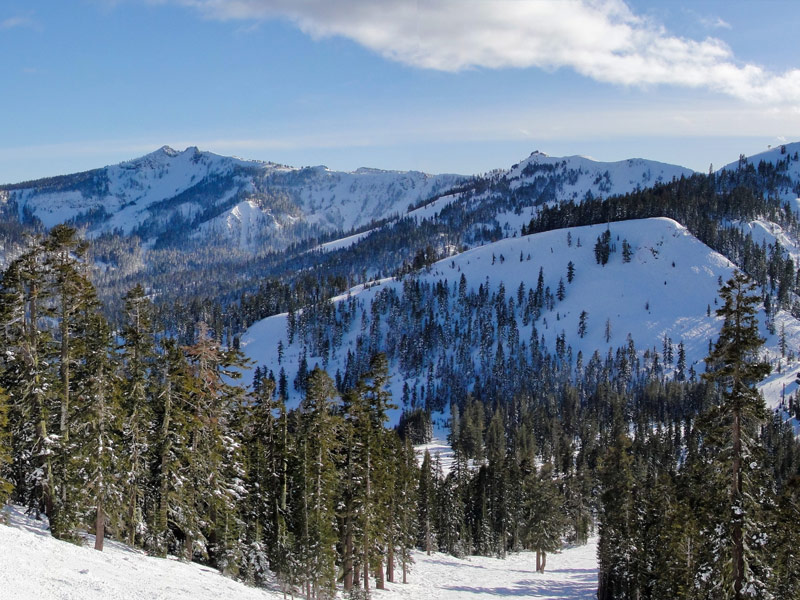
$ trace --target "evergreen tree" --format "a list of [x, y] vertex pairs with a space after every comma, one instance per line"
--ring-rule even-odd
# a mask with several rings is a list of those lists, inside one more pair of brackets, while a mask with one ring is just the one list
[[165, 556], [169, 550], [179, 552], [178, 543], [183, 542], [183, 552], [186, 559], [191, 559], [193, 552], [193, 538], [197, 536], [199, 518], [193, 498], [194, 491], [190, 471], [190, 464], [193, 459], [191, 446], [192, 432], [196, 426], [191, 399], [189, 382], [190, 374], [186, 358], [180, 347], [171, 338], [162, 341], [163, 353], [160, 360], [161, 366], [154, 406], [156, 419], [156, 455], [154, 471], [155, 506], [149, 531], [147, 545], [156, 555]]
[[601, 485], [600, 506], [600, 537], [598, 545], [598, 600], [621, 600], [635, 597], [635, 574], [632, 563], [636, 553], [631, 525], [634, 513], [633, 502], [633, 461], [631, 455], [631, 440], [623, 434], [619, 434], [615, 442], [607, 451], [600, 466], [599, 476]]
[[728, 428], [729, 436], [721, 450], [721, 457], [726, 463], [728, 486], [727, 515], [723, 524], [722, 544], [726, 555], [722, 560], [719, 587], [722, 593], [737, 599], [763, 594], [765, 575], [763, 529], [760, 517], [763, 490], [759, 486], [758, 475], [759, 429], [766, 416], [763, 400], [755, 385], [770, 373], [770, 366], [760, 360], [758, 353], [764, 341], [759, 335], [756, 315], [760, 296], [755, 293], [757, 286], [745, 275], [738, 271], [719, 291], [724, 305], [715, 312], [724, 319], [719, 338], [707, 360], [708, 370], [704, 377], [718, 387], [723, 399], [716, 418]]
[[145, 495], [150, 475], [149, 464], [153, 446], [152, 432], [154, 419], [152, 393], [152, 371], [155, 352], [152, 317], [152, 305], [141, 285], [137, 285], [124, 296], [124, 322], [120, 332], [122, 340], [121, 357], [123, 367], [122, 412], [122, 430], [125, 452], [123, 457], [125, 473], [125, 538], [130, 545], [135, 542], [137, 533], [142, 534], [145, 529], [144, 507]]
[[436, 536], [435, 532], [436, 522], [436, 476], [430, 453], [426, 448], [420, 468], [417, 492], [418, 501], [417, 510], [418, 530], [417, 545], [430, 555], [436, 546]]
[[[241, 377], [239, 369], [246, 365], [241, 353], [233, 349], [224, 350], [212, 336], [204, 323], [199, 323], [195, 344], [184, 349], [188, 362], [188, 391], [193, 410], [194, 426], [191, 430], [189, 444], [191, 459], [189, 466], [189, 482], [190, 501], [194, 503], [193, 513], [200, 517], [186, 544], [186, 552], [199, 552], [201, 556], [208, 557], [227, 570], [232, 569], [231, 554], [235, 549], [233, 541], [238, 538], [242, 524], [235, 519], [236, 503], [239, 498], [240, 481], [243, 476], [241, 457], [237, 451], [240, 446], [236, 439], [236, 429], [230, 425], [242, 401], [243, 390], [227, 381]], [[224, 532], [206, 526], [225, 521]]]
[[66, 535], [68, 527], [61, 528], [57, 512], [59, 508], [54, 460], [53, 415], [57, 405], [53, 392], [55, 375], [48, 361], [48, 349], [52, 343], [52, 336], [42, 325], [44, 319], [50, 316], [44, 249], [40, 239], [33, 239], [24, 253], [10, 264], [3, 274], [1, 312], [3, 325], [0, 329], [5, 367], [2, 380], [10, 399], [14, 464], [13, 468], [16, 497], [37, 515], [43, 512], [50, 520], [51, 530], [55, 536]]
[[774, 598], [789, 599], [795, 600], [800, 598], [800, 580], [797, 575], [800, 570], [800, 506], [800, 476], [795, 476], [789, 481], [778, 500], [770, 538], [769, 554], [773, 559], [774, 577], [771, 589]]
[[88, 305], [81, 315], [80, 334], [83, 342], [81, 350], [82, 359], [75, 369], [74, 417], [71, 426], [73, 433], [71, 464], [79, 460], [78, 465], [69, 469], [65, 475], [65, 482], [71, 482], [80, 492], [80, 502], [89, 517], [94, 517], [95, 549], [102, 551], [107, 522], [111, 524], [113, 531], [120, 531], [122, 523], [120, 516], [123, 492], [122, 475], [118, 469], [122, 459], [122, 447], [120, 441], [120, 389], [111, 357], [111, 334], [107, 323], [92, 305]]
[[296, 556], [300, 576], [304, 585], [307, 598], [325, 598], [333, 596], [335, 591], [336, 569], [335, 491], [337, 476], [335, 460], [338, 436], [341, 426], [339, 418], [333, 413], [333, 402], [337, 395], [333, 382], [325, 372], [316, 367], [308, 375], [306, 395], [301, 404], [302, 415], [298, 442], [299, 466], [295, 483], [297, 506]]
[[86, 274], [84, 257], [89, 244], [77, 238], [77, 230], [64, 224], [53, 227], [44, 242], [45, 265], [48, 275], [52, 313], [59, 323], [54, 335], [58, 348], [53, 347], [51, 351], [59, 357], [52, 362], [58, 363], [59, 373], [58, 394], [59, 400], [58, 444], [55, 454], [55, 466], [59, 483], [59, 529], [63, 529], [66, 536], [77, 524], [81, 484], [71, 477], [73, 469], [70, 463], [77, 451], [70, 438], [73, 413], [72, 396], [74, 384], [70, 378], [77, 348], [84, 340], [76, 339], [77, 320], [79, 313], [99, 309], [94, 289]]
[[611, 246], [610, 242], [611, 238], [611, 233], [609, 229], [607, 229], [598, 237], [594, 248], [594, 252], [597, 264], [604, 266], [608, 263], [611, 251]]
[[[393, 539], [398, 549], [395, 555], [395, 559], [400, 565], [402, 572], [402, 582], [407, 584], [407, 576], [411, 565], [414, 561], [411, 552], [416, 545], [418, 528], [417, 513], [418, 500], [417, 491], [417, 484], [420, 470], [417, 463], [415, 450], [411, 444], [411, 440], [407, 438], [399, 444], [399, 451], [396, 455], [397, 473], [395, 480], [394, 496], [396, 500], [392, 516], [394, 532]], [[393, 581], [393, 577], [388, 580]]]
[[525, 547], [536, 552], [536, 568], [537, 572], [544, 572], [546, 565], [546, 554], [554, 552], [561, 548], [562, 538], [567, 528], [567, 522], [564, 510], [564, 499], [552, 477], [552, 465], [547, 464], [542, 466], [538, 474], [532, 472], [525, 480], [523, 484], [525, 491], [524, 508], [523, 543]]

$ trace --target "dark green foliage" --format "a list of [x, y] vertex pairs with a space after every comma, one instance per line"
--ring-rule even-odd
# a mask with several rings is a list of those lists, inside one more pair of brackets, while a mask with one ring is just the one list
[[612, 250], [610, 241], [611, 239], [611, 231], [608, 229], [598, 237], [594, 248], [594, 252], [597, 264], [604, 266], [607, 264]]
[[716, 384], [724, 400], [711, 424], [729, 430], [719, 449], [723, 476], [720, 483], [729, 490], [725, 507], [729, 512], [722, 520], [717, 531], [724, 531], [718, 542], [724, 555], [718, 579], [721, 589], [732, 588], [735, 599], [766, 592], [768, 569], [764, 554], [766, 534], [762, 514], [770, 494], [758, 465], [762, 449], [758, 440], [760, 427], [766, 416], [764, 400], [754, 386], [771, 372], [769, 364], [761, 361], [758, 353], [764, 341], [759, 335], [756, 315], [760, 296], [755, 293], [756, 285], [743, 274], [737, 272], [719, 291], [724, 303], [716, 312], [724, 321], [719, 338], [707, 360], [708, 372], [705, 377]]

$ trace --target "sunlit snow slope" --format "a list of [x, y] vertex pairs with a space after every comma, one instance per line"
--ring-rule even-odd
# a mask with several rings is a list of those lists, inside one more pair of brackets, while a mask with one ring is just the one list
[[[494, 292], [503, 284], [507, 298], [515, 295], [521, 283], [526, 290], [536, 287], [540, 268], [546, 285], [554, 294], [561, 280], [565, 282], [566, 297], [549, 309], [545, 308], [535, 326], [550, 350], [554, 351], [557, 336], [563, 334], [575, 357], [580, 350], [586, 362], [596, 350], [602, 358], [626, 343], [630, 335], [641, 355], [646, 349], [661, 351], [665, 336], [675, 344], [684, 343], [688, 370], [693, 367], [697, 374], [703, 373], [710, 340], [717, 338], [722, 320], [714, 315], [720, 281], [726, 281], [733, 272], [732, 263], [694, 238], [682, 225], [664, 218], [613, 223], [608, 226], [616, 250], [605, 267], [596, 263], [594, 248], [597, 239], [608, 227], [603, 225], [558, 230], [524, 237], [505, 239], [444, 260], [417, 274], [420, 281], [445, 283], [452, 291], [463, 273], [472, 292], [482, 285]], [[290, 345], [287, 334], [287, 315], [277, 315], [254, 324], [242, 338], [242, 348], [256, 363], [277, 371], [283, 366], [290, 382], [294, 379], [303, 350], [309, 353], [307, 340], [295, 338]], [[371, 327], [371, 304], [387, 288], [402, 293], [403, 281], [385, 280], [375, 285], [354, 288], [349, 295], [357, 300], [358, 312], [349, 330], [342, 336], [342, 346], [324, 363], [320, 357], [307, 354], [308, 368], [318, 364], [330, 373], [343, 372], [347, 351], [356, 352], [358, 341]], [[767, 339], [765, 352], [775, 367], [775, 374], [766, 382], [767, 402], [777, 406], [785, 382], [787, 394], [794, 391], [794, 375], [799, 363], [789, 364], [780, 356], [778, 335], [767, 332], [763, 310], [759, 316], [762, 335]], [[783, 325], [790, 349], [800, 347], [800, 324], [787, 313], [780, 312], [775, 319], [776, 333]], [[397, 363], [392, 363], [392, 390], [397, 400], [404, 383], [420, 383], [418, 378], [408, 378]], [[520, 340], [529, 340], [532, 325], [524, 325], [518, 312], [517, 317]], [[384, 321], [380, 326], [381, 344], [403, 332], [389, 330]], [[621, 248], [624, 240], [632, 246], [631, 262], [624, 263]], [[585, 336], [578, 336], [580, 313], [587, 312]], [[567, 284], [567, 263], [572, 262], [576, 271], [573, 283]], [[278, 359], [278, 342], [285, 348], [281, 363]], [[299, 394], [290, 386], [290, 392], [296, 400]], [[336, 299], [336, 303], [348, 300], [346, 295]], [[433, 319], [441, 318], [434, 307]]]
[[[27, 518], [15, 507], [7, 507], [4, 512], [10, 518], [10, 526], [0, 525], [0, 598], [12, 600], [262, 600], [277, 600], [284, 597], [279, 591], [252, 588], [225, 577], [210, 568], [169, 559], [153, 558], [108, 540], [103, 553], [51, 538], [40, 522]], [[535, 572], [535, 558], [531, 553], [511, 554], [506, 560], [484, 557], [457, 558], [437, 553], [431, 556], [414, 552], [415, 563], [408, 578], [408, 584], [386, 583], [387, 591], [373, 591], [373, 597], [384, 600], [482, 600], [507, 595], [528, 598], [583, 600], [596, 597], [596, 539], [585, 546], [572, 548], [548, 557], [548, 570], [542, 574]]]

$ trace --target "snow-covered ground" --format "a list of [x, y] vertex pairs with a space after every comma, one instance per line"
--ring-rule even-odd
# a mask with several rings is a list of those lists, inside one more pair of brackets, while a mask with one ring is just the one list
[[587, 600], [596, 598], [597, 583], [596, 538], [592, 538], [587, 545], [569, 548], [558, 554], [548, 555], [545, 573], [536, 573], [535, 568], [535, 554], [527, 552], [508, 555], [505, 559], [482, 557], [472, 557], [460, 559], [444, 554], [434, 554], [429, 557], [419, 551], [414, 554], [416, 562], [410, 575], [408, 584], [387, 584], [388, 591], [374, 593], [373, 598], [383, 600], [407, 599], [466, 600], [479, 600], [502, 597], [541, 599], [576, 599]]
[[223, 576], [213, 569], [172, 559], [154, 558], [120, 544], [108, 541], [103, 552], [53, 539], [39, 521], [28, 518], [16, 507], [6, 507], [3, 512], [8, 515], [10, 526], [0, 526], [0, 598], [7, 600], [174, 600], [186, 598], [194, 600], [264, 600], [281, 598], [280, 594], [252, 588]]
[[[169, 559], [153, 558], [114, 542], [106, 541], [105, 552], [99, 552], [51, 538], [40, 522], [26, 517], [17, 507], [6, 507], [3, 512], [8, 516], [9, 526], [0, 525], [0, 598], [18, 600], [176, 600], [187, 598], [194, 600], [276, 600], [283, 597], [279, 591], [253, 588], [225, 577], [210, 568]], [[373, 598], [384, 600], [416, 599], [421, 600], [477, 600], [499, 596], [539, 599], [587, 599], [595, 597], [597, 576], [595, 539], [587, 545], [566, 549], [562, 553], [548, 556], [548, 568], [544, 574], [535, 573], [535, 556], [530, 553], [513, 554], [504, 559], [477, 557], [461, 559], [438, 553], [429, 556], [416, 551], [408, 584], [388, 583], [386, 591], [373, 591]]]

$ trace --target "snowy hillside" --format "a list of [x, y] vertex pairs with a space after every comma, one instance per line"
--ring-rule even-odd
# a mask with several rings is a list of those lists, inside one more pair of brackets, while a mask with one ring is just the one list
[[20, 218], [37, 217], [47, 228], [68, 220], [87, 226], [91, 235], [116, 231], [149, 239], [184, 228], [195, 232], [195, 238], [213, 234], [251, 250], [254, 243], [269, 244], [277, 229], [301, 224], [321, 232], [347, 230], [405, 212], [409, 206], [465, 180], [462, 176], [361, 169], [345, 173], [331, 171], [324, 167], [296, 168], [258, 161], [249, 161], [202, 152], [194, 146], [180, 152], [166, 146], [143, 157], [92, 171], [2, 187], [3, 201], [15, 204]]
[[[141, 600], [190, 598], [194, 600], [276, 600], [284, 597], [279, 590], [255, 589], [223, 576], [213, 569], [196, 564], [149, 557], [141, 552], [109, 540], [103, 553], [51, 538], [40, 522], [25, 517], [18, 507], [7, 507], [4, 513], [10, 518], [10, 526], [0, 525], [0, 549], [5, 557], [0, 562], [1, 597], [19, 600], [105, 600], [113, 599]], [[413, 599], [417, 600], [442, 599], [482, 600], [508, 594], [530, 598], [557, 598], [585, 600], [595, 597], [597, 580], [596, 542], [593, 538], [588, 545], [568, 549], [550, 556], [546, 573], [535, 573], [535, 557], [530, 553], [512, 554], [505, 560], [483, 557], [457, 558], [437, 553], [429, 556], [416, 551], [408, 584], [386, 583], [387, 591], [373, 591], [373, 597], [383, 600]]]
[[567, 202], [580, 203], [586, 199], [605, 198], [616, 195], [622, 195], [692, 175], [694, 171], [680, 166], [641, 159], [631, 159], [615, 162], [600, 162], [583, 156], [552, 157], [535, 150], [529, 157], [507, 170], [494, 171], [479, 189], [468, 189], [466, 193], [444, 196], [408, 214], [419, 222], [423, 219], [436, 219], [442, 210], [455, 203], [461, 204], [466, 210], [483, 216], [483, 225], [489, 228], [498, 227], [503, 237], [519, 235], [522, 229], [543, 205], [552, 206]]
[[[445, 339], [435, 351], [425, 353], [425, 362], [441, 373], [442, 362], [459, 355], [462, 341], [469, 345], [470, 358], [460, 358], [478, 374], [492, 366], [498, 340], [508, 353], [512, 343], [496, 329], [482, 352], [481, 335], [466, 337], [465, 330], [486, 326], [461, 314], [461, 276], [465, 279], [468, 303], [498, 295], [500, 287], [516, 323], [516, 339], [532, 343], [533, 326], [550, 353], [558, 353], [559, 337], [569, 346], [572, 361], [581, 353], [584, 366], [596, 350], [601, 359], [633, 341], [643, 363], [645, 353], [660, 353], [664, 373], [671, 377], [677, 368], [678, 345], [684, 345], [687, 375], [704, 373], [709, 344], [717, 335], [722, 321], [714, 315], [719, 282], [728, 279], [734, 270], [730, 262], [692, 237], [684, 227], [669, 219], [653, 219], [610, 224], [612, 252], [605, 267], [596, 263], [594, 248], [597, 239], [606, 229], [605, 225], [560, 230], [519, 238], [505, 239], [441, 261], [417, 275], [417, 283], [448, 289], [447, 300], [420, 305], [422, 333], [437, 325]], [[404, 383], [415, 391], [425, 386], [428, 371], [409, 366], [403, 340], [409, 326], [391, 316], [375, 317], [385, 310], [391, 314], [392, 296], [401, 294], [408, 303], [414, 290], [408, 281], [384, 280], [374, 285], [359, 287], [336, 299], [337, 325], [327, 324], [332, 337], [320, 343], [312, 334], [303, 334], [299, 323], [291, 341], [287, 333], [287, 314], [274, 316], [254, 324], [242, 338], [242, 348], [249, 357], [277, 373], [282, 367], [291, 383], [305, 354], [309, 369], [318, 364], [330, 372], [345, 375], [348, 361], [353, 361], [367, 346], [388, 352], [394, 375], [392, 384], [395, 400], [402, 398]], [[546, 293], [552, 295], [552, 303], [544, 305], [538, 318], [526, 324], [523, 307], [537, 286], [540, 268]], [[784, 358], [781, 372], [771, 376], [768, 403], [777, 405], [783, 383], [790, 383], [785, 392], [794, 391], [793, 375]], [[783, 329], [790, 348], [800, 347], [800, 323], [783, 311], [776, 316], [775, 331]], [[767, 332], [763, 311], [759, 318], [770, 358], [777, 369], [780, 358], [778, 335]], [[623, 260], [623, 243], [631, 245], [630, 262]], [[574, 280], [568, 284], [568, 263], [574, 266]], [[671, 362], [664, 356], [665, 342], [670, 342]], [[558, 300], [558, 287], [563, 284], [563, 300]], [[582, 312], [585, 331], [580, 335]], [[290, 395], [299, 396], [290, 385]], [[294, 318], [301, 324], [303, 314]]]
[[792, 209], [797, 212], [800, 208], [800, 203], [798, 199], [800, 195], [800, 142], [778, 145], [766, 151], [749, 157], [741, 156], [739, 160], [726, 165], [717, 171], [717, 176], [726, 176], [737, 183], [756, 184], [764, 188], [767, 194], [777, 197], [783, 201], [789, 202]]
[[544, 180], [553, 182], [555, 199], [559, 201], [572, 200], [578, 202], [588, 195], [595, 197], [605, 197], [624, 194], [665, 182], [695, 173], [691, 169], [655, 161], [640, 159], [631, 159], [615, 162], [601, 162], [582, 156], [552, 157], [537, 151], [511, 169], [505, 176], [511, 183], [511, 189], [517, 189]]

